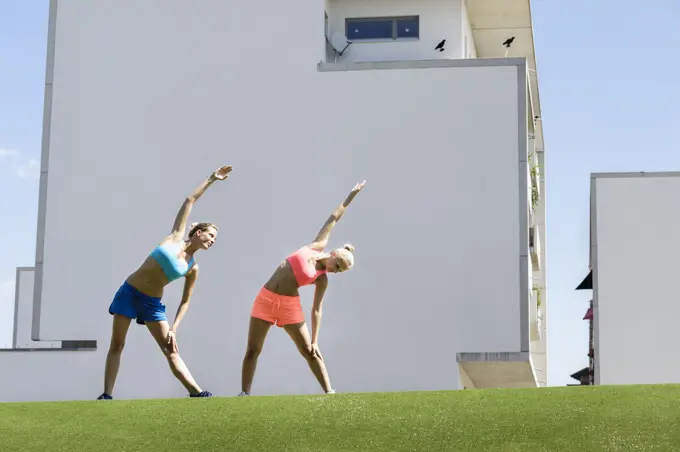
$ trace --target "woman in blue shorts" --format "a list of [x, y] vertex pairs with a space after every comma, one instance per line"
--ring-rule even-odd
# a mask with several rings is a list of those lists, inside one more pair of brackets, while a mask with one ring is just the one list
[[[171, 232], [150, 254], [136, 271], [129, 276], [118, 290], [109, 308], [109, 312], [113, 317], [112, 336], [105, 367], [104, 392], [97, 400], [111, 400], [128, 329], [132, 319], [136, 319], [136, 323], [141, 325], [145, 324], [165, 355], [173, 373], [189, 392], [191, 397], [211, 397], [212, 393], [202, 390], [193, 378], [178, 353], [176, 338], [177, 329], [187, 311], [198, 273], [198, 266], [195, 262], [194, 255], [198, 250], [207, 250], [213, 245], [217, 237], [218, 229], [213, 223], [195, 223], [190, 226], [188, 239], [184, 239], [187, 220], [194, 204], [211, 184], [219, 180], [225, 180], [232, 170], [232, 166], [223, 166], [217, 170], [187, 197], [177, 215]], [[182, 298], [171, 328], [168, 323], [165, 311], [165, 305], [161, 303], [164, 286], [181, 277], [186, 277]]]

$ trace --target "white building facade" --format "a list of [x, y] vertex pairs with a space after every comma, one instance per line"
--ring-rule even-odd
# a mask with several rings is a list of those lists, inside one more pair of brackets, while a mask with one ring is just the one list
[[[680, 212], [676, 206], [680, 197], [680, 172], [640, 172], [636, 173], [596, 173], [591, 176], [591, 262], [593, 301], [593, 382], [600, 385], [633, 384], [680, 384], [680, 364], [675, 357], [680, 337], [677, 320], [680, 316], [678, 264], [680, 253]], [[645, 355], [644, 364], [635, 358]]]
[[[196, 256], [202, 268], [191, 306], [177, 336], [182, 356], [201, 386], [219, 396], [238, 394], [250, 309], [255, 295], [284, 255], [307, 243], [356, 182], [367, 179], [366, 187], [332, 233], [331, 247], [350, 241], [356, 246], [354, 270], [332, 277], [326, 297], [320, 343], [334, 387], [341, 392], [429, 390], [546, 385], [545, 194], [542, 133], [529, 0], [333, 0], [293, 4], [268, 0], [256, 2], [105, 1], [51, 0], [36, 263], [18, 270], [14, 349], [0, 351], [0, 401], [92, 399], [101, 393], [112, 318], [106, 310], [117, 288], [168, 231], [182, 202], [195, 185], [219, 165], [232, 164], [236, 170], [226, 183], [212, 187], [196, 204], [190, 221], [211, 221], [221, 228], [216, 246]], [[147, 330], [132, 323], [114, 396], [118, 398], [186, 397]], [[258, 365], [252, 394], [318, 393], [320, 389], [290, 339], [276, 327], [270, 332]], [[183, 288], [181, 280], [167, 287], [163, 300], [172, 319]], [[303, 308], [310, 313], [312, 289], [302, 289]], [[343, 35], [353, 43], [340, 48]]]

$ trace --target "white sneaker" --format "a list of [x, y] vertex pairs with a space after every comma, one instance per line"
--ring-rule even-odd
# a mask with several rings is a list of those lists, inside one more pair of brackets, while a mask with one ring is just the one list
[[239, 393], [238, 396], [248, 396], [251, 395], [243, 391]]

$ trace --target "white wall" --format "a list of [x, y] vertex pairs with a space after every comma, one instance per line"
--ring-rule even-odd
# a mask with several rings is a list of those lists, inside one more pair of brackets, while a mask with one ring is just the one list
[[17, 276], [16, 289], [18, 297], [15, 309], [14, 340], [13, 348], [57, 348], [61, 346], [60, 341], [33, 341], [31, 337], [33, 314], [34, 288], [34, 279], [35, 273], [34, 268], [23, 267], [17, 270]]
[[0, 281], [0, 349], [5, 348], [11, 348], [13, 341], [14, 310], [15, 300], [15, 281], [11, 280]]
[[[415, 41], [378, 42], [355, 42], [343, 56], [338, 58], [338, 62], [392, 61], [401, 60], [443, 59], [463, 58], [462, 35], [461, 0], [340, 0], [330, 0], [330, 9], [328, 13], [330, 25], [330, 35], [337, 31], [345, 33], [345, 18], [409, 16], [419, 15], [420, 39]], [[433, 50], [444, 37], [448, 40], [444, 53]]]
[[[102, 391], [102, 355], [96, 352], [82, 351], [78, 352], [49, 349], [30, 351], [0, 351], [0, 381], [2, 385], [0, 389], [0, 402], [31, 401], [47, 401], [93, 399], [97, 397]], [[149, 397], [141, 394], [139, 398]]]
[[678, 265], [680, 253], [680, 211], [676, 208], [680, 194], [680, 173], [672, 177], [655, 177], [654, 173], [641, 177], [595, 177], [594, 226], [593, 256], [596, 373], [596, 384], [631, 384], [680, 383], [680, 361], [676, 358], [680, 334], [677, 321], [680, 316]]
[[[271, 2], [264, 17], [261, 3], [211, 2], [209, 10], [190, 7], [184, 2], [122, 0], [115, 3], [59, 2], [41, 308], [41, 339], [99, 340], [97, 352], [54, 352], [62, 361], [44, 353], [0, 354], [0, 388], [9, 388], [8, 382], [24, 381], [20, 388], [0, 389], [0, 400], [95, 398], [100, 392], [111, 318], [106, 310], [117, 288], [168, 231], [184, 196], [219, 164], [234, 164], [233, 177], [209, 190], [194, 208], [192, 221], [216, 221], [221, 231], [215, 248], [196, 257], [202, 267], [192, 306], [179, 331], [180, 352], [201, 385], [219, 395], [237, 394], [240, 389], [240, 369], [252, 300], [285, 254], [310, 241], [330, 213], [357, 181], [365, 178], [369, 184], [332, 234], [332, 247], [350, 241], [356, 245], [356, 267], [350, 273], [331, 277], [320, 340], [334, 385], [340, 391], [378, 391], [458, 388], [457, 352], [520, 351], [518, 120], [518, 71], [516, 66], [449, 67], [436, 69], [318, 72], [318, 37], [323, 31], [323, 6]], [[116, 391], [117, 398], [185, 396], [145, 328], [132, 324]], [[319, 392], [317, 385], [289, 338], [275, 327], [266, 342], [253, 389], [255, 394]], [[224, 26], [224, 20], [239, 10], [238, 24], [256, 23], [271, 33], [251, 34], [243, 48], [243, 29]], [[165, 299], [171, 319], [181, 294], [181, 281], [167, 288]], [[286, 33], [294, 44], [287, 52], [271, 52], [271, 36]], [[310, 311], [312, 288], [302, 290], [304, 311]], [[55, 392], [34, 392], [48, 377]], [[295, 28], [287, 18], [300, 20]]]
[[461, 58], [477, 58], [477, 54], [476, 47], [469, 18], [467, 6], [467, 0], [460, 0], [462, 11], [461, 17], [462, 23], [462, 53]]
[[34, 294], [34, 280], [35, 272], [33, 268], [23, 268], [17, 270], [17, 275], [15, 288], [16, 292], [15, 316], [13, 344], [13, 348], [30, 348], [32, 342], [31, 335]]

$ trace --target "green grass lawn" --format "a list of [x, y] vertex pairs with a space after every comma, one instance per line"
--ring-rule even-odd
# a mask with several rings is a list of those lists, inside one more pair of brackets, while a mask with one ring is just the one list
[[680, 451], [680, 385], [663, 386], [573, 387], [514, 390], [480, 390], [433, 392], [348, 394], [308, 396], [254, 397], [41, 403], [0, 403], [0, 451], [32, 452], [85, 451], [92, 452], [170, 451], [174, 452], [241, 451], [263, 452], [390, 451], [517, 451], [528, 452], [551, 451]]

